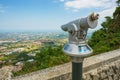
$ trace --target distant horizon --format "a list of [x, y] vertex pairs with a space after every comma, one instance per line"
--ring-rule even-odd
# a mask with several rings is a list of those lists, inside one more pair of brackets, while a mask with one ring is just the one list
[[[66, 32], [62, 30], [60, 26], [58, 29], [31, 29], [33, 30], [29, 29], [0, 29], [0, 33], [9, 32]], [[90, 29], [89, 27], [88, 32], [89, 33], [93, 33], [95, 31], [100, 29], [101, 28], [103, 27], [96, 26], [98, 27], [94, 29]]]
[[60, 30], [53, 30], [55, 29], [51, 30], [53, 29], [49, 30], [47, 29], [45, 30], [46, 29], [40, 30], [34, 30], [36, 29], [32, 30], [27, 29], [29, 30], [26, 29], [26, 30], [19, 29], [21, 30], [13, 30], [9, 29], [11, 30], [0, 30], [0, 32], [59, 32], [57, 31], [62, 32], [62, 30], [58, 29]]
[[[47, 32], [55, 32], [68, 33], [62, 30], [0, 30], [0, 33], [25, 33], [23, 32], [28, 33], [35, 33], [44, 32], [42, 33]], [[92, 30], [93, 29], [87, 31], [89, 32], [86, 33], [90, 33], [90, 34], [96, 31], [96, 29]], [[97, 30], [99, 30], [98, 28]]]
[[[44, 30], [40, 29], [36, 30], [36, 29], [31, 30], [29, 29], [24, 30], [26, 29], [22, 30], [24, 29], [19, 29], [13, 30], [15, 29], [11, 30], [13, 29], [7, 30], [9, 29], [4, 30], [0, 29], [0, 33], [9, 32], [64, 32], [59, 26], [59, 29], [42, 29]], [[95, 31], [96, 31], [96, 29], [92, 29], [94, 30], [90, 29], [87, 31], [91, 33]], [[99, 30], [98, 28], [97, 30]]]

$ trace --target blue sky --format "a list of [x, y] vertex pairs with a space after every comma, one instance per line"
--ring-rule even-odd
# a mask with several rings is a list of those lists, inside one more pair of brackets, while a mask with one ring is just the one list
[[44, 30], [56, 30], [54, 31], [60, 30], [60, 26], [72, 20], [74, 20], [78, 18], [84, 17], [88, 15], [92, 12], [95, 12], [100, 14], [99, 24], [97, 29], [100, 28], [100, 23], [104, 21], [104, 18], [106, 15], [111, 16], [114, 10], [115, 10], [116, 5], [115, 1], [117, 0], [0, 0], [0, 30], [11, 30], [15, 31], [24, 30], [35, 30], [39, 31]]

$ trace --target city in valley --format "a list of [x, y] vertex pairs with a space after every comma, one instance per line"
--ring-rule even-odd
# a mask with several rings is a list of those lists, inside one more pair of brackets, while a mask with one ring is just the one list
[[[10, 76], [14, 74], [15, 76], [18, 75], [29, 73], [33, 71], [34, 71], [48, 67], [60, 64], [62, 64], [69, 61], [69, 57], [64, 54], [60, 52], [61, 50], [62, 52], [62, 47], [68, 40], [67, 36], [68, 37], [67, 33], [63, 32], [1, 32], [0, 35], [0, 77], [3, 79], [7, 77], [5, 76]], [[39, 57], [36, 62], [36, 57], [42, 56], [40, 55], [43, 55], [43, 58], [39, 59]], [[47, 59], [49, 59], [53, 60], [52, 63], [49, 63]], [[90, 38], [91, 34], [87, 36], [88, 40]], [[57, 64], [53, 62], [56, 62], [56, 59], [58, 59], [57, 62]], [[39, 63], [39, 60], [43, 60], [42, 61], [41, 63]], [[40, 69], [38, 64], [40, 64], [42, 67], [40, 67]], [[42, 65], [42, 63], [43, 61], [44, 65], [43, 67]], [[39, 55], [36, 56], [37, 52]], [[59, 50], [59, 52], [58, 53], [57, 51]], [[56, 51], [57, 53], [57, 56], [56, 53], [55, 55]], [[46, 50], [46, 52], [43, 51]], [[46, 62], [47, 60], [47, 64]], [[54, 49], [55, 48], [57, 49]], [[50, 53], [52, 54], [49, 54]], [[34, 70], [31, 70], [32, 69]], [[5, 75], [2, 75], [3, 74]]]
[[[66, 34], [67, 33], [57, 32], [1, 32], [0, 35], [0, 68], [5, 68], [4, 71], [7, 70], [7, 66], [12, 67], [12, 68], [15, 72], [21, 70], [23, 65], [24, 65], [25, 62], [35, 62], [34, 57], [41, 47], [45, 46], [46, 45], [59, 45], [63, 44], [67, 41]], [[4, 72], [0, 70], [1, 71], [0, 74], [1, 74]]]

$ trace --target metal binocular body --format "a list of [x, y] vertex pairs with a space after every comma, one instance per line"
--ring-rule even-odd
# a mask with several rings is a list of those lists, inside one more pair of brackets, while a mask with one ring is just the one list
[[96, 27], [98, 23], [98, 16], [99, 16], [98, 14], [94, 15], [94, 13], [92, 13], [87, 17], [78, 19], [73, 21], [61, 26], [61, 27], [63, 31], [67, 31], [69, 34], [69, 40], [68, 44], [66, 44], [64, 48], [63, 49], [63, 50], [67, 55], [75, 57], [84, 57], [90, 54], [91, 52], [92, 54], [92, 50], [89, 45], [87, 45], [86, 41], [86, 37], [88, 29], [89, 28], [93, 29], [96, 28]]

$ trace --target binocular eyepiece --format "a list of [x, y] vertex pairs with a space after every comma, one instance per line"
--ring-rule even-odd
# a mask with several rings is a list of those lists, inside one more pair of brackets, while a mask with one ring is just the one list
[[66, 24], [61, 26], [62, 30], [69, 32], [69, 40], [70, 44], [72, 42], [77, 42], [82, 40], [83, 38], [85, 41], [85, 38], [87, 34], [88, 28], [94, 29], [94, 27], [95, 29], [98, 23], [98, 20], [97, 22], [99, 15], [100, 14], [96, 14], [96, 15], [93, 13], [92, 13], [87, 17], [75, 20]]

